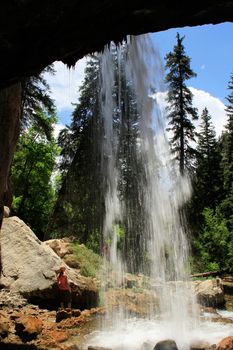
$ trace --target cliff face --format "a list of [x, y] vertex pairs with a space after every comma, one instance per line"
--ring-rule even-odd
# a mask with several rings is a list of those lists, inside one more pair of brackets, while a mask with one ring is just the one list
[[103, 46], [111, 40], [118, 42], [122, 40], [125, 36], [130, 34], [134, 35], [159, 31], [174, 27], [190, 26], [213, 23], [213, 24], [233, 20], [233, 0], [206, 0], [189, 3], [178, 1], [173, 2], [166, 0], [160, 1], [142, 0], [121, 2], [113, 0], [101, 0], [97, 1], [87, 0], [83, 1], [71, 0], [51, 0], [47, 1], [35, 0], [15, 0], [13, 1], [0, 1], [0, 87], [10, 85], [23, 77], [37, 73], [43, 68], [56, 60], [61, 60], [69, 66], [74, 65], [78, 59], [89, 53], [102, 50]]

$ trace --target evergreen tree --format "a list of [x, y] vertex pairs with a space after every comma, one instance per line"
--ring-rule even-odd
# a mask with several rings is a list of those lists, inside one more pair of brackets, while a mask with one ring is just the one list
[[[228, 87], [231, 91], [227, 99], [229, 104], [226, 108], [228, 119], [224, 132], [217, 143], [217, 148], [213, 132], [204, 132], [204, 126], [201, 131], [202, 135], [199, 135], [199, 142], [197, 163], [196, 180], [194, 183], [194, 192], [193, 201], [194, 205], [192, 218], [198, 222], [197, 229], [198, 234], [193, 242], [194, 252], [196, 256], [196, 266], [199, 271], [215, 269], [226, 269], [232, 273], [233, 252], [233, 240], [232, 236], [233, 228], [233, 181], [232, 177], [233, 165], [233, 147], [232, 126], [233, 97], [232, 93], [233, 83], [233, 78], [231, 74], [231, 79]], [[210, 126], [209, 119], [205, 109], [203, 115], [204, 118], [202, 124], [206, 126], [206, 130], [210, 130]]]
[[226, 269], [232, 271], [233, 254], [232, 253], [233, 241], [230, 233], [227, 227], [226, 222], [219, 209], [214, 210], [206, 207], [203, 211], [204, 222], [201, 228], [199, 236], [195, 238], [193, 243], [194, 249], [196, 255], [195, 272], [203, 272], [222, 269]]
[[228, 118], [227, 123], [225, 127], [225, 131], [222, 137], [222, 145], [223, 149], [222, 154], [222, 160], [223, 182], [223, 190], [224, 198], [220, 205], [221, 211], [223, 215], [227, 222], [228, 228], [232, 233], [233, 227], [233, 74], [231, 74], [230, 80], [228, 86], [230, 92], [226, 99], [227, 99], [228, 103], [226, 110]]
[[168, 84], [168, 95], [167, 99], [168, 105], [167, 110], [168, 114], [169, 126], [167, 130], [172, 132], [172, 137], [170, 141], [172, 150], [174, 153], [176, 158], [179, 162], [179, 167], [181, 174], [184, 174], [185, 169], [190, 171], [195, 154], [195, 148], [191, 145], [195, 140], [195, 127], [191, 120], [195, 120], [198, 119], [197, 113], [197, 109], [192, 106], [192, 100], [193, 96], [191, 92], [185, 84], [185, 81], [196, 76], [190, 67], [190, 58], [186, 55], [183, 43], [184, 37], [180, 38], [179, 33], [177, 33], [177, 43], [174, 47], [173, 52], [169, 52], [166, 56], [166, 68], [170, 70], [166, 77], [166, 81]]
[[54, 101], [51, 99], [49, 86], [44, 77], [44, 74], [47, 72], [54, 74], [53, 66], [49, 66], [36, 76], [32, 76], [22, 81], [22, 103], [21, 108], [22, 112], [21, 117], [21, 134], [30, 126], [36, 125], [38, 130], [45, 134], [48, 140], [51, 139], [53, 130], [53, 123], [50, 123], [50, 118], [55, 119], [55, 108]]
[[225, 127], [225, 131], [223, 139], [223, 168], [224, 184], [224, 188], [226, 195], [232, 191], [233, 179], [233, 74], [232, 72], [231, 77], [228, 85], [228, 89], [231, 91], [227, 97], [228, 104], [226, 107], [226, 111], [228, 119]]
[[50, 224], [50, 229], [53, 234], [61, 236], [68, 235], [74, 235], [81, 243], [89, 243], [90, 247], [97, 251], [99, 247], [99, 236], [102, 228], [103, 206], [103, 193], [101, 185], [100, 170], [101, 165], [100, 158], [101, 154], [100, 149], [100, 135], [102, 131], [99, 104], [99, 57], [91, 56], [86, 66], [84, 82], [80, 88], [80, 98], [72, 115], [72, 123], [60, 132], [58, 140], [62, 149], [61, 156], [60, 170], [62, 171], [62, 184], [58, 196], [58, 200]]
[[192, 223], [193, 227], [200, 228], [202, 221], [202, 212], [205, 207], [215, 208], [219, 201], [222, 194], [222, 179], [220, 169], [220, 163], [221, 157], [218, 143], [216, 137], [216, 133], [207, 108], [204, 108], [201, 117], [200, 131], [198, 134], [198, 143], [197, 147], [196, 170], [195, 175], [193, 178], [192, 219]]

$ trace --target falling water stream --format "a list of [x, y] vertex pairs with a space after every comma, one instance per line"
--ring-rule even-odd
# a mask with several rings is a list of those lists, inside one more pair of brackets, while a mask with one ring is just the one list
[[[114, 308], [108, 307], [105, 320], [102, 329], [90, 335], [87, 340], [88, 345], [102, 346], [114, 349], [125, 349], [140, 350], [146, 343], [147, 349], [152, 349], [159, 340], [172, 339], [176, 341], [179, 350], [188, 349], [191, 341], [197, 339], [201, 328], [201, 340], [205, 340], [209, 331], [200, 322], [194, 296], [188, 280], [189, 271], [188, 266], [188, 245], [185, 229], [185, 221], [182, 215], [182, 206], [190, 196], [191, 190], [188, 178], [179, 174], [170, 154], [165, 128], [165, 122], [164, 117], [156, 101], [156, 91], [165, 91], [163, 69], [158, 53], [153, 46], [149, 35], [129, 38], [127, 56], [123, 68], [121, 60], [122, 46], [117, 46], [118, 71], [124, 69], [127, 81], [131, 83], [137, 102], [137, 109], [140, 116], [137, 144], [138, 153], [137, 157], [142, 160], [143, 168], [143, 181], [141, 181], [140, 197], [144, 206], [143, 216], [144, 227], [140, 244], [145, 256], [149, 257], [145, 274], [149, 275], [151, 281], [150, 289], [158, 298], [158, 304], [149, 303], [147, 318], [131, 318], [123, 307]], [[106, 181], [106, 189], [105, 203], [106, 213], [103, 232], [104, 241], [108, 243], [107, 255], [105, 260], [103, 288], [106, 292], [109, 278], [108, 273], [113, 273], [109, 266], [114, 266], [114, 277], [113, 287], [118, 288], [124, 285], [124, 277], [127, 270], [124, 254], [118, 248], [119, 236], [117, 232], [119, 224], [124, 216], [126, 204], [120, 199], [118, 186], [119, 180], [119, 164], [117, 158], [120, 141], [119, 134], [114, 128], [114, 118], [116, 114], [121, 121], [121, 83], [117, 84], [119, 90], [115, 92], [116, 81], [121, 73], [116, 74], [111, 48], [106, 48], [101, 56], [101, 82], [100, 97], [104, 128], [104, 134], [102, 147], [103, 171]], [[215, 327], [214, 334], [218, 339], [217, 325], [211, 325]], [[216, 340], [212, 335], [212, 341]]]

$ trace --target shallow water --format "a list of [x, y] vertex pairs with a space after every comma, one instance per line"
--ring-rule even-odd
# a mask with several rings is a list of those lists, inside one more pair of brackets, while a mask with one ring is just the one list
[[86, 349], [89, 345], [107, 347], [116, 350], [152, 350], [157, 342], [162, 340], [169, 339], [175, 340], [179, 350], [185, 350], [190, 348], [191, 343], [201, 341], [207, 341], [210, 345], [217, 344], [222, 339], [228, 336], [233, 336], [233, 328], [232, 324], [225, 324], [214, 322], [201, 322], [198, 328], [191, 324], [185, 338], [179, 338], [179, 332], [175, 332], [169, 329], [169, 325], [167, 323], [163, 324], [159, 320], [130, 319], [121, 324], [118, 328], [114, 328], [104, 331], [96, 331], [92, 333], [86, 338], [85, 347]]
[[216, 310], [219, 315], [224, 318], [233, 319], [233, 310], [222, 310], [218, 309]]

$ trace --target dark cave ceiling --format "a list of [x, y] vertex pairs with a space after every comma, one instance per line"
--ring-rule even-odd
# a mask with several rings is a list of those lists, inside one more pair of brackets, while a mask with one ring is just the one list
[[60, 60], [69, 66], [73, 65], [86, 54], [102, 50], [105, 44], [111, 41], [120, 42], [128, 35], [135, 35], [165, 30], [171, 28], [209, 24], [214, 24], [233, 21], [233, 0], [208, 1], [204, 0], [187, 3], [187, 1], [157, 1], [153, 0], [133, 1], [87, 0], [83, 1], [73, 0], [2, 0], [0, 4], [0, 87], [6, 86], [18, 81], [27, 76], [37, 73], [42, 69], [56, 60]]

